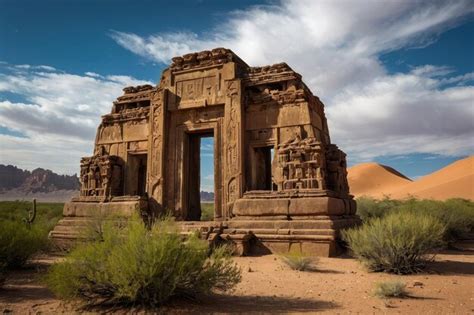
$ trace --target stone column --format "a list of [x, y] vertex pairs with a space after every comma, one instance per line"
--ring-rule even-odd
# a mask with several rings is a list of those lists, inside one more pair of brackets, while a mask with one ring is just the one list
[[151, 94], [151, 108], [149, 122], [149, 144], [148, 151], [147, 190], [149, 198], [149, 202], [150, 210], [155, 214], [163, 210], [164, 180], [163, 170], [164, 164], [165, 125], [165, 104], [164, 102], [166, 94], [164, 89], [159, 89]]
[[243, 148], [243, 120], [242, 95], [242, 85], [240, 79], [225, 80], [225, 97], [224, 130], [223, 134], [224, 146], [224, 190], [224, 216], [228, 218], [232, 216], [232, 208], [235, 201], [242, 196], [243, 190], [243, 159], [244, 155]]

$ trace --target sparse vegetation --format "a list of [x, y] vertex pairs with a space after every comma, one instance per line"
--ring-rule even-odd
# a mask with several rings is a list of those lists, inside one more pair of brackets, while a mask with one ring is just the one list
[[434, 258], [434, 251], [443, 245], [443, 238], [445, 231], [445, 227], [439, 220], [432, 216], [421, 213], [409, 212], [395, 212], [382, 217], [370, 220], [360, 227], [343, 231], [342, 236], [355, 256], [372, 271], [383, 271], [400, 274], [404, 274], [416, 272], [422, 269], [425, 265], [426, 261]]
[[214, 220], [214, 203], [201, 203], [201, 221], [210, 221]]
[[374, 293], [374, 295], [380, 298], [390, 298], [394, 297], [397, 298], [401, 298], [405, 297], [409, 294], [406, 290], [406, 284], [400, 281], [386, 281], [384, 282], [380, 282], [376, 283]]
[[88, 303], [137, 303], [152, 306], [161, 305], [173, 296], [195, 297], [201, 293], [208, 293], [214, 290], [229, 290], [241, 280], [240, 270], [231, 260], [229, 251], [224, 247], [217, 248], [209, 255], [208, 244], [192, 235], [184, 242], [173, 222], [167, 218], [156, 221], [149, 231], [140, 219], [135, 218], [130, 220], [125, 227], [119, 227], [110, 222], [104, 224], [102, 241], [94, 241], [79, 245], [68, 255], [64, 261], [52, 266], [45, 281], [53, 292], [60, 297], [68, 299], [77, 297], [86, 299]]
[[377, 200], [369, 197], [361, 197], [357, 199], [357, 213], [364, 222], [374, 218], [378, 218], [382, 217], [394, 209], [402, 203], [402, 201], [389, 199], [390, 198], [385, 198], [381, 200]]
[[38, 204], [38, 209], [37, 216], [34, 223], [29, 227], [22, 220], [28, 215], [25, 210], [31, 208], [31, 203], [18, 201], [16, 202], [0, 202], [0, 264], [3, 270], [3, 275], [9, 269], [22, 267], [32, 255], [47, 248], [48, 242], [47, 236], [49, 231], [54, 227], [61, 214], [62, 208], [62, 204]]
[[417, 215], [429, 215], [434, 217], [445, 226], [444, 240], [450, 242], [464, 237], [469, 233], [474, 231], [474, 202], [468, 200], [458, 199], [451, 199], [444, 201], [411, 199], [402, 201], [398, 200], [392, 200], [387, 198], [382, 200], [376, 200], [364, 197], [357, 199], [358, 209], [358, 214], [365, 223], [375, 218], [380, 218], [395, 212], [412, 212]]
[[285, 254], [281, 255], [282, 260], [288, 265], [291, 269], [301, 271], [306, 271], [313, 270], [316, 263], [316, 258], [304, 255], [304, 253], [298, 252], [292, 252]]

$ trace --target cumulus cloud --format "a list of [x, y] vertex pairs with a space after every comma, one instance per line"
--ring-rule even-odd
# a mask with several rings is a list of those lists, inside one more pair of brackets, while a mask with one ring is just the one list
[[417, 153], [421, 152], [448, 155], [458, 155], [471, 154], [474, 137], [474, 110], [472, 102], [474, 98], [473, 73], [456, 74], [456, 70], [446, 66], [419, 65], [406, 73], [390, 74], [380, 60], [381, 54], [403, 48], [420, 48], [432, 44], [441, 33], [461, 23], [474, 12], [474, 7], [469, 0], [448, 1], [299, 1], [293, 0], [265, 6], [257, 6], [230, 14], [227, 20], [202, 36], [190, 32], [162, 33], [144, 36], [127, 32], [113, 31], [111, 37], [120, 45], [136, 54], [157, 62], [168, 63], [173, 56], [216, 47], [227, 47], [232, 49], [251, 65], [262, 65], [285, 61], [302, 74], [306, 83], [325, 103], [333, 142], [337, 143], [348, 153], [353, 163], [384, 155]]
[[[112, 102], [116, 97], [122, 94], [122, 88], [127, 85], [149, 84], [151, 83], [126, 76], [111, 76], [89, 75], [83, 76], [61, 72], [49, 66], [14, 65], [2, 64], [0, 73], [0, 126], [14, 131], [8, 135], [0, 135], [0, 163], [11, 164], [30, 169], [40, 166], [64, 173], [73, 173], [77, 171], [79, 158], [91, 154], [96, 129], [100, 121], [100, 116], [110, 111]], [[24, 137], [15, 137], [15, 132], [24, 135]]]

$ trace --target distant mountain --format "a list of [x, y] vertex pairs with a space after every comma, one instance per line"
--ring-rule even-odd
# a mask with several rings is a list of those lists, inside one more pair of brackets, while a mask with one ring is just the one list
[[15, 166], [9, 165], [5, 166], [0, 164], [0, 191], [5, 191], [13, 189], [19, 190], [26, 193], [46, 193], [61, 190], [79, 190], [80, 184], [77, 175], [59, 175], [50, 170], [46, 170], [41, 168], [38, 168], [30, 172], [30, 171], [20, 169]]
[[74, 196], [78, 194], [80, 184], [77, 175], [59, 175], [50, 170], [39, 168], [32, 171], [24, 170], [12, 165], [0, 165], [0, 200], [11, 200], [36, 199], [43, 202], [65, 202], [70, 200]]
[[200, 197], [201, 201], [206, 202], [214, 202], [214, 193], [212, 192], [201, 191], [200, 193]]

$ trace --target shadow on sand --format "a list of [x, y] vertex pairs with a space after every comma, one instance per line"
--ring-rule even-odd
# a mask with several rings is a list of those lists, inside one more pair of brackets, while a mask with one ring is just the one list
[[175, 301], [171, 302], [173, 311], [184, 306], [186, 312], [199, 313], [232, 313], [236, 314], [245, 313], [275, 313], [312, 312], [335, 309], [341, 306], [336, 303], [328, 301], [321, 301], [309, 299], [271, 296], [243, 296], [221, 295], [214, 295], [203, 298], [200, 303], [193, 303], [189, 302], [184, 305]]

